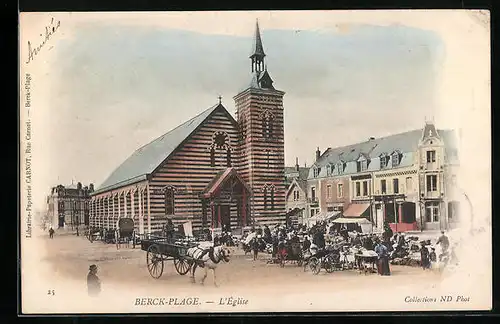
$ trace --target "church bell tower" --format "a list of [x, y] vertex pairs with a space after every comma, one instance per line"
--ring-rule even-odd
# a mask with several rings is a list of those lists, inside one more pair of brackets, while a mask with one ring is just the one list
[[257, 20], [255, 28], [252, 53], [249, 57], [251, 62], [250, 81], [246, 88], [234, 97], [236, 109], [237, 120], [240, 128], [239, 151], [240, 156], [238, 170], [241, 175], [253, 190], [253, 200], [251, 204], [251, 214], [254, 221], [264, 224], [272, 224], [285, 221], [285, 192], [284, 159], [284, 121], [283, 98], [285, 92], [275, 89], [265, 62], [266, 55], [263, 48], [259, 25]]

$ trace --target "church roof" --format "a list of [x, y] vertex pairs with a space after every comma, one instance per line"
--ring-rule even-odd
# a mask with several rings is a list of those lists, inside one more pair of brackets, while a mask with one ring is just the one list
[[147, 175], [151, 173], [180, 146], [219, 106], [225, 109], [220, 103], [204, 111], [196, 116], [149, 143], [139, 148], [127, 159], [113, 171], [94, 193], [94, 194], [141, 181], [146, 179]]

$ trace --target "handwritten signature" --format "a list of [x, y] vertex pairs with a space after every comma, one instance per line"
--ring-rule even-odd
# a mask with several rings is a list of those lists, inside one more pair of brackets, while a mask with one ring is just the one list
[[45, 36], [42, 34], [39, 35], [44, 38], [41, 43], [40, 42], [38, 46], [32, 48], [32, 44], [29, 40], [28, 42], [28, 61], [25, 63], [27, 64], [34, 60], [34, 59], [40, 52], [46, 43], [59, 28], [61, 23], [59, 20], [56, 23], [52, 17], [51, 22], [48, 27], [47, 25], [45, 28]]

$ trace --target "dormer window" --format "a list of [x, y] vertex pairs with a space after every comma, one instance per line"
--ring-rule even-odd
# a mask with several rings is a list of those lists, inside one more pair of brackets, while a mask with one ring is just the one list
[[317, 167], [316, 166], [313, 170], [313, 175], [314, 177], [318, 177], [321, 171], [321, 168]]
[[345, 169], [345, 162], [343, 161], [339, 161], [337, 164], [337, 170], [338, 174], [343, 174], [343, 173]]
[[389, 160], [389, 155], [385, 153], [381, 154], [379, 158], [380, 158], [380, 169], [385, 169], [387, 167]]
[[368, 169], [369, 159], [363, 154], [361, 154], [358, 159], [357, 162], [357, 172], [362, 172], [367, 170]]
[[334, 164], [329, 164], [327, 167], [327, 176], [329, 176], [333, 175], [334, 170], [335, 168]]
[[394, 151], [392, 154], [392, 167], [396, 167], [400, 164], [401, 156], [402, 155], [401, 152], [397, 151]]

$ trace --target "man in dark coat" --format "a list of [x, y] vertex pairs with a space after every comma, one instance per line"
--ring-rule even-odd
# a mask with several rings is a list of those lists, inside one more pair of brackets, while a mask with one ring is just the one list
[[421, 265], [424, 270], [429, 269], [431, 264], [430, 261], [429, 252], [427, 246], [426, 247], [424, 243], [422, 243], [421, 248]]
[[374, 246], [372, 238], [369, 236], [367, 236], [363, 242], [363, 247], [367, 250], [374, 250]]
[[441, 246], [443, 254], [447, 252], [448, 249], [450, 244], [449, 241], [448, 237], [446, 236], [444, 231], [441, 231], [441, 235], [442, 234], [437, 241], [436, 244], [441, 244]]
[[49, 232], [49, 237], [52, 239], [54, 235], [54, 231], [52, 227], [50, 227]]
[[313, 241], [317, 246], [319, 249], [323, 249], [325, 246], [325, 240], [324, 235], [322, 231], [323, 230], [318, 229], [314, 235], [314, 241]]
[[253, 253], [253, 260], [255, 261], [257, 260], [260, 244], [260, 240], [257, 235], [250, 242]]
[[304, 249], [302, 250], [308, 252], [311, 245], [311, 242], [309, 240], [307, 236], [304, 239], [302, 248]]
[[87, 282], [88, 292], [89, 296], [98, 296], [101, 290], [101, 283], [97, 275], [97, 266], [93, 263], [89, 268], [89, 272], [87, 278]]
[[264, 239], [266, 243], [271, 243], [271, 232], [268, 226], [266, 224], [264, 227]]

